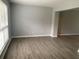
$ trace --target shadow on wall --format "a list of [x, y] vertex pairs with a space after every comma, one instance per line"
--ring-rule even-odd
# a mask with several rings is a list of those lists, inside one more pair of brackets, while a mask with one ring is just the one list
[[61, 12], [60, 13], [60, 33], [59, 34], [72, 35], [79, 35], [79, 7], [78, 9], [74, 9]]

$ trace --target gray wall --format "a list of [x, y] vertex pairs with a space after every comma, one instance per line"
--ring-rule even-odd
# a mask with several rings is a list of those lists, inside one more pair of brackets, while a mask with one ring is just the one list
[[50, 35], [51, 33], [51, 25], [52, 21], [51, 23], [52, 17], [52, 8], [44, 7], [31, 6], [23, 5], [15, 4], [11, 4], [11, 15], [12, 17], [11, 18], [12, 22], [11, 20], [12, 24], [12, 36], [25, 36], [34, 35], [32, 36], [37, 35]]
[[74, 10], [69, 10], [61, 12], [60, 15], [60, 21], [59, 32], [60, 34], [71, 35], [79, 35], [79, 9], [72, 9]]

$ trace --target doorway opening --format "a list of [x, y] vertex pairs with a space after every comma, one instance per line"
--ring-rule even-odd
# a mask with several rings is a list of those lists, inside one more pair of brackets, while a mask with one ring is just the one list
[[57, 36], [66, 36], [75, 35], [79, 35], [79, 8], [77, 8], [75, 9], [67, 10], [59, 12], [59, 17], [58, 21], [59, 19], [58, 23], [58, 27]]

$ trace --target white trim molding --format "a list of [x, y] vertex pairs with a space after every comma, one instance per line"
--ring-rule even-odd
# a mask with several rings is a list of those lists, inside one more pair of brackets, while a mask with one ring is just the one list
[[71, 35], [79, 35], [79, 34], [73, 34], [75, 33], [71, 34], [58, 34], [62, 36]]
[[13, 36], [10, 38], [22, 38], [33, 37], [41, 37], [50, 36], [51, 38], [51, 35], [25, 35], [27, 36], [24, 35], [22, 36]]

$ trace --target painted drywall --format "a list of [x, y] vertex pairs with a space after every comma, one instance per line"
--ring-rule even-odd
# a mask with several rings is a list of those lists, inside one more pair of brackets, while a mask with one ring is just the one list
[[52, 10], [52, 19], [51, 24], [52, 22], [51, 31], [51, 37], [57, 37], [58, 32], [58, 28], [59, 18], [59, 12], [57, 12], [54, 10]]
[[55, 9], [56, 11], [69, 10], [67, 9], [78, 8], [79, 6], [79, 0], [40, 0], [42, 1], [38, 0], [10, 0], [10, 2], [15, 3], [26, 5], [30, 5], [43, 6], [51, 7]]
[[56, 6], [54, 5], [58, 3], [57, 2], [63, 1], [61, 0], [57, 1], [59, 0], [55, 1], [57, 0], [10, 0], [11, 3], [16, 3], [24, 5], [29, 5], [42, 6], [47, 7], [51, 7]]
[[49, 36], [51, 32], [51, 25], [52, 21], [51, 23], [52, 15], [52, 8], [44, 7], [30, 6], [26, 5], [12, 4], [11, 5], [11, 15], [12, 17], [11, 18], [12, 22], [11, 20], [12, 26], [11, 25], [12, 29], [11, 33], [12, 31], [12, 36], [37, 36], [41, 35], [42, 37], [42, 35], [47, 36]]
[[58, 33], [58, 30], [59, 18], [60, 13], [59, 12], [55, 12], [54, 23], [53, 33], [53, 37], [57, 37]]
[[72, 9], [74, 10], [69, 10], [61, 12], [60, 15], [60, 21], [59, 34], [64, 35], [79, 35], [79, 9]]

